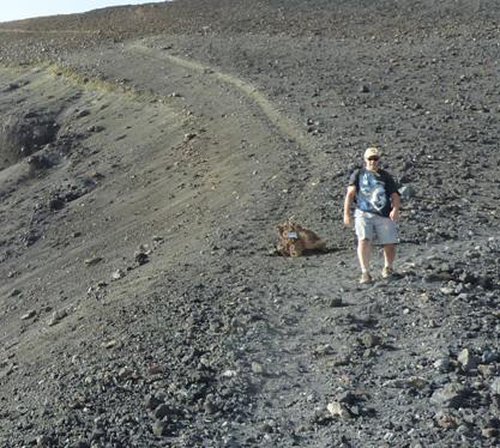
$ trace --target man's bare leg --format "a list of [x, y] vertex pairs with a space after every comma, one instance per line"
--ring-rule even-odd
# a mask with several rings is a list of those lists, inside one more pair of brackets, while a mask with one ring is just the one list
[[383, 245], [384, 259], [385, 263], [385, 267], [392, 269], [393, 268], [393, 264], [396, 256], [396, 245], [394, 244]]
[[363, 239], [358, 241], [358, 245], [357, 252], [359, 262], [362, 272], [369, 272], [370, 261], [372, 249], [371, 241], [367, 239]]

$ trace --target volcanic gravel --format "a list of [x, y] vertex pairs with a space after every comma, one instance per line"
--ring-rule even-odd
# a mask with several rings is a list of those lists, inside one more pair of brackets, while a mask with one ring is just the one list
[[[0, 446], [5, 447], [322, 447], [494, 447], [500, 442], [500, 233], [499, 229], [500, 7], [497, 1], [281, 0], [248, 2], [241, 0], [181, 0], [0, 24]], [[384, 167], [399, 180], [402, 206], [396, 276], [381, 280], [382, 257], [373, 251], [374, 284], [359, 286], [354, 234], [342, 225], [343, 200], [350, 172], [359, 165], [366, 146], [381, 146]], [[292, 216], [327, 240], [328, 251], [292, 259], [275, 255], [276, 225]]]

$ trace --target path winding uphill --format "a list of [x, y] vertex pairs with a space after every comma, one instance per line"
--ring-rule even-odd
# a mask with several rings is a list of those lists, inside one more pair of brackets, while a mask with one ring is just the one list
[[[4, 242], [7, 246], [1, 272], [12, 281], [3, 285], [3, 344], [6, 360], [2, 368], [2, 387], [8, 392], [13, 381], [25, 384], [25, 395], [4, 396], [23, 403], [22, 408], [5, 408], [5, 441], [34, 438], [32, 414], [24, 415], [35, 398], [48, 413], [46, 421], [69, 417], [47, 435], [48, 439], [86, 438], [91, 421], [72, 422], [73, 412], [62, 403], [69, 397], [73, 409], [80, 393], [89, 394], [86, 410], [116, 400], [112, 391], [110, 397], [98, 397], [80, 381], [85, 378], [91, 389], [105, 377], [116, 375], [115, 368], [131, 369], [142, 378], [154, 357], [160, 366], [168, 364], [162, 339], [149, 341], [148, 333], [167, 332], [167, 339], [185, 331], [186, 317], [199, 312], [196, 302], [202, 299], [210, 315], [221, 306], [223, 322], [236, 312], [228, 309], [233, 291], [246, 291], [247, 269], [267, 253], [274, 236], [274, 224], [297, 205], [284, 199], [290, 190], [305, 190], [301, 172], [283, 161], [292, 156], [305, 160], [304, 138], [257, 91], [244, 82], [195, 63], [160, 55], [137, 44], [121, 52], [99, 52], [96, 60], [79, 56], [89, 67], [98, 67], [104, 77], [118, 80], [119, 85], [57, 67], [1, 72], [5, 95], [1, 107], [8, 120], [2, 137], [10, 144], [14, 134], [25, 140], [27, 148], [2, 171], [4, 201], [1, 213], [20, 225], [9, 227]], [[227, 347], [236, 348], [238, 343], [225, 338], [225, 331], [212, 338], [223, 340], [210, 359], [217, 390], [227, 362], [240, 362], [241, 355], [227, 356]], [[193, 326], [196, 341], [180, 340], [170, 356], [184, 356], [206, 344], [205, 321]], [[41, 146], [31, 140], [27, 125], [44, 126], [49, 115], [58, 133]], [[141, 428], [136, 437], [144, 445], [153, 434], [147, 408], [139, 407]], [[144, 378], [134, 385], [136, 402], [144, 402], [150, 394], [162, 391]], [[196, 411], [199, 399], [189, 415], [175, 424], [181, 428], [204, 417]], [[191, 292], [199, 276], [208, 291], [201, 298]], [[153, 309], [159, 295], [164, 298], [167, 311]], [[128, 330], [130, 309], [134, 309], [136, 332]], [[110, 437], [124, 438], [123, 428], [109, 430]], [[130, 338], [138, 338], [147, 348], [129, 345]], [[143, 265], [135, 251], [152, 261]], [[187, 301], [188, 315], [183, 305], [175, 305], [177, 300]], [[56, 391], [63, 377], [67, 388]], [[233, 413], [243, 411], [236, 400]], [[112, 355], [102, 347], [114, 348], [119, 347]], [[249, 303], [242, 306], [261, 307], [265, 304]], [[158, 325], [160, 317], [172, 322]], [[245, 386], [241, 400], [248, 402]], [[36, 386], [45, 377], [54, 379]], [[183, 372], [172, 371], [178, 380]]]
[[[452, 20], [443, 36], [406, 29], [408, 41], [388, 39], [389, 31], [366, 17], [353, 1], [340, 17], [371, 25], [356, 38], [337, 39], [340, 28], [327, 33], [328, 7], [314, 27], [311, 11], [303, 21], [292, 20], [301, 4], [268, 11], [244, 34], [233, 29], [248, 22], [249, 9], [232, 1], [232, 11], [237, 11], [226, 39], [217, 23], [200, 34], [205, 8], [182, 16], [194, 29], [126, 40], [106, 38], [89, 46], [46, 41], [47, 63], [12, 65], [13, 44], [0, 50], [10, 65], [0, 67], [0, 163], [0, 249], [0, 377], [0, 445], [59, 447], [268, 447], [496, 446], [500, 424], [499, 269], [500, 238], [495, 195], [484, 181], [497, 171], [491, 147], [499, 132], [490, 125], [499, 112], [492, 107], [494, 82]], [[400, 169], [409, 193], [403, 208], [403, 244], [399, 247], [398, 276], [367, 287], [358, 287], [353, 234], [341, 228], [340, 208], [350, 161], [361, 145], [378, 137], [402, 151], [386, 154], [394, 170]], [[456, 76], [437, 61], [427, 63], [430, 49], [447, 55], [452, 66], [460, 61], [443, 44], [458, 38], [470, 60], [470, 78], [483, 68], [482, 93], [459, 99], [459, 107], [446, 102], [450, 117], [442, 120], [442, 104], [433, 87], [435, 69], [450, 89], [461, 89], [450, 82]], [[271, 255], [276, 224], [293, 214], [329, 242], [327, 253], [292, 260]], [[371, 81], [357, 77], [359, 65], [382, 59], [389, 52], [394, 58], [379, 90], [373, 68]], [[465, 160], [458, 143], [467, 133], [474, 160]], [[463, 175], [450, 170], [448, 153], [460, 158]], [[485, 55], [494, 49], [490, 40], [476, 30]], [[414, 60], [419, 59], [419, 84], [405, 85], [406, 79], [415, 79]], [[440, 147], [445, 133], [454, 131], [453, 145]], [[422, 133], [426, 144], [415, 150], [413, 139]], [[416, 90], [426, 110], [412, 103]], [[37, 45], [29, 42], [23, 61]], [[374, 271], [381, 269], [380, 258], [374, 259]], [[280, 35], [268, 36], [269, 29], [282, 30]], [[300, 23], [305, 29], [283, 32]], [[258, 22], [268, 31], [258, 34]], [[466, 108], [475, 101], [483, 108]]]

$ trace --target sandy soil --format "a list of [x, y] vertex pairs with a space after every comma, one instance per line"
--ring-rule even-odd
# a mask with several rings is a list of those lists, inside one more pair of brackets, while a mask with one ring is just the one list
[[[171, 3], [106, 9], [86, 14], [0, 24], [0, 447], [60, 447], [488, 447], [497, 446], [500, 427], [500, 301], [499, 162], [499, 8], [496, 2], [434, 1], [266, 1], [181, 0]], [[354, 234], [342, 226], [342, 203], [349, 174], [360, 162], [365, 147], [380, 144], [385, 167], [397, 177], [404, 192], [397, 276], [388, 281], [380, 279], [381, 256], [374, 253], [375, 284], [359, 287]], [[327, 252], [296, 259], [275, 256], [276, 225], [291, 216], [328, 240]]]

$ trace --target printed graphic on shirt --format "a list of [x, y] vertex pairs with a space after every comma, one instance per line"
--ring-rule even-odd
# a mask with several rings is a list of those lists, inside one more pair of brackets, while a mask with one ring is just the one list
[[360, 176], [359, 183], [359, 189], [357, 197], [358, 206], [361, 210], [384, 215], [384, 211], [389, 207], [389, 199], [385, 189], [385, 183], [377, 178], [375, 175], [365, 170]]

